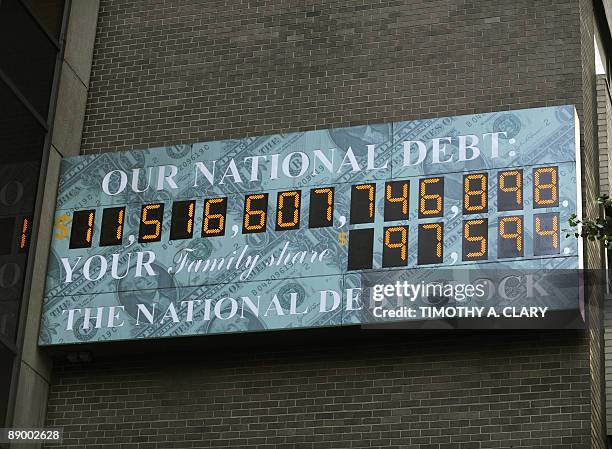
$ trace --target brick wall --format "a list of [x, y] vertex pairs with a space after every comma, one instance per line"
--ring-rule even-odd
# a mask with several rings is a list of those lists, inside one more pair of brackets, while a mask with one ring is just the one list
[[[425, 449], [534, 448], [590, 448], [589, 370], [583, 335], [573, 332], [511, 333], [434, 333], [424, 331], [377, 343], [304, 345], [272, 351], [267, 347], [249, 351], [234, 350], [191, 354], [187, 357], [119, 358], [106, 362], [61, 367], [57, 372], [48, 410], [49, 425], [63, 426], [66, 439], [62, 445], [46, 447], [81, 448], [189, 448], [194, 447], [271, 448], [311, 448], [398, 447]], [[381, 334], [370, 330], [373, 339], [378, 339]]]
[[[548, 105], [576, 104], [582, 124], [586, 161], [596, 168], [596, 146], [583, 133], [593, 133], [593, 97], [582, 93], [595, 86], [587, 80], [589, 8], [585, 0], [454, 1], [254, 0], [249, 1], [147, 0], [102, 0], [82, 143], [82, 153], [150, 147], [270, 133]], [[419, 449], [550, 448], [601, 447], [601, 404], [590, 366], [598, 362], [598, 343], [590, 343], [588, 332], [515, 332], [509, 333], [405, 333], [402, 341], [378, 339], [368, 344], [340, 343], [280, 350], [206, 352], [198, 355], [119, 358], [80, 366], [57, 360], [48, 411], [49, 426], [65, 426], [65, 447], [115, 448], [122, 442], [129, 448], [170, 447], [249, 447], [278, 448], [407, 447]], [[598, 176], [590, 177], [585, 186], [591, 194]]]
[[174, 0], [102, 0], [82, 145], [83, 152], [140, 148], [300, 130], [538, 106], [564, 104], [581, 104], [580, 52], [578, 6], [574, 0], [553, 1], [397, 0], [368, 1], [340, 0], [317, 1], [291, 0]]
[[[606, 75], [598, 75], [597, 80], [598, 122], [598, 140], [600, 156], [600, 180], [601, 192], [610, 194], [610, 182], [609, 177], [611, 172], [610, 167], [612, 163], [610, 156], [610, 150], [612, 146], [612, 103]], [[612, 295], [607, 294], [604, 303], [604, 338], [605, 360], [606, 420], [608, 432], [612, 434]]]
[[[582, 89], [583, 99], [581, 129], [581, 139], [583, 210], [585, 215], [589, 217], [599, 216], [600, 208], [596, 201], [600, 193], [599, 162], [597, 135], [597, 100], [595, 66], [593, 0], [579, 0], [582, 73]], [[604, 291], [598, 269], [602, 268], [602, 247], [599, 243], [586, 241], [584, 245], [585, 267], [589, 269], [586, 280], [586, 291], [589, 321], [589, 355], [591, 394], [591, 421], [592, 449], [605, 449], [605, 404], [603, 387], [604, 379], [603, 326], [603, 305]]]
[[612, 133], [608, 131], [612, 129], [612, 103], [606, 75], [599, 75], [597, 78], [597, 103], [598, 133], [599, 159], [600, 190], [602, 194], [606, 194], [610, 195], [611, 191], [610, 186], [610, 174], [612, 174], [612, 159], [609, 154], [612, 149]]

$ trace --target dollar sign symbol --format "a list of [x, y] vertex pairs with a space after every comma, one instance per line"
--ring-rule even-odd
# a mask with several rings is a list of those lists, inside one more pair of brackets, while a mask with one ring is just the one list
[[57, 231], [52, 235], [56, 238], [60, 240], [64, 240], [68, 236], [69, 230], [66, 224], [70, 222], [70, 218], [67, 214], [62, 214], [55, 219], [54, 224], [54, 229]]
[[338, 238], [340, 246], [345, 246], [347, 243], [346, 232], [341, 232], [338, 234]]

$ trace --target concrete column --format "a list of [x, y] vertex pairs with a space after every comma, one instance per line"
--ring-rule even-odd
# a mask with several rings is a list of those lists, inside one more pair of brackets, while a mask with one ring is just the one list
[[[69, 14], [64, 56], [62, 62], [56, 107], [52, 130], [52, 141], [45, 180], [40, 223], [35, 252], [29, 256], [34, 259], [34, 270], [28, 303], [24, 343], [21, 356], [17, 389], [17, 397], [13, 420], [13, 427], [45, 427], [45, 422], [50, 381], [52, 373], [52, 360], [37, 347], [48, 257], [53, 229], [53, 225], [56, 195], [62, 157], [79, 154], [89, 82], [99, 7], [99, 0], [77, 0], [71, 2], [71, 9]], [[18, 449], [41, 448], [40, 443], [19, 444]]]

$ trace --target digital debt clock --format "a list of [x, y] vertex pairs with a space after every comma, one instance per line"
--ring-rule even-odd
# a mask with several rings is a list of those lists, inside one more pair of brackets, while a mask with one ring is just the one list
[[[67, 158], [63, 161], [47, 280], [41, 344], [59, 344], [302, 327], [335, 326], [362, 322], [368, 279], [422, 278], [443, 269], [461, 269], [474, 273], [484, 270], [573, 270], [581, 268], [580, 242], [562, 232], [572, 212], [580, 214], [577, 118], [573, 106], [564, 106], [315, 131]], [[576, 307], [577, 298], [568, 298], [547, 307]]]

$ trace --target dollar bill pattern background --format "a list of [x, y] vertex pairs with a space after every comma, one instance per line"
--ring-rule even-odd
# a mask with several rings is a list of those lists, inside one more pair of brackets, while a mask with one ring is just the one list
[[[346, 310], [345, 289], [364, 287], [377, 280], [406, 278], [415, 283], [432, 279], [433, 268], [416, 268], [417, 223], [444, 221], [444, 266], [461, 266], [477, 276], [478, 270], [579, 268], [578, 241], [561, 237], [561, 253], [554, 257], [535, 257], [529, 253], [532, 243], [531, 175], [533, 166], [558, 165], [560, 176], [560, 206], [550, 211], [559, 211], [561, 225], [577, 209], [576, 174], [576, 123], [574, 107], [570, 106], [503, 112], [267, 136], [68, 158], [63, 161], [56, 210], [56, 228], [51, 248], [40, 338], [42, 345], [180, 336], [302, 327], [336, 326], [360, 323], [365, 317], [358, 311]], [[330, 173], [317, 166], [318, 176], [312, 176], [312, 166], [303, 177], [270, 179], [269, 163], [262, 164], [258, 181], [194, 186], [194, 162], [216, 160], [217, 167], [226, 167], [230, 160], [279, 153], [281, 159], [290, 152], [336, 149], [335, 166], [350, 146], [362, 167], [367, 165], [367, 145], [375, 145], [377, 168], [389, 159], [387, 170]], [[498, 215], [496, 211], [497, 171], [507, 167], [524, 167], [524, 209], [525, 235], [525, 257], [506, 261], [496, 261], [495, 245]], [[500, 140], [500, 158], [493, 159], [485, 152], [474, 161], [403, 166], [403, 141], [476, 134], [507, 132]], [[461, 245], [463, 172], [487, 171], [489, 180], [489, 236], [489, 261], [478, 263], [461, 262]], [[173, 323], [172, 319], [159, 324], [135, 326], [136, 303], [154, 304], [163, 311], [172, 302], [179, 311], [181, 301], [212, 299], [214, 304], [225, 297], [237, 298], [261, 296], [260, 317], [246, 312], [230, 319]], [[292, 252], [330, 251], [324, 262], [287, 266], [258, 264], [246, 281], [240, 278], [241, 270], [168, 273], [186, 247], [193, 250], [192, 258], [229, 258], [248, 245], [248, 254], [258, 254], [262, 262], [278, 256], [285, 243]], [[134, 252], [152, 249], [156, 255], [155, 268], [159, 276], [116, 280], [107, 275], [96, 283], [77, 275], [73, 283], [63, 283], [60, 257], [86, 257], [119, 253], [122, 261], [120, 272], [134, 267]], [[96, 229], [99, 233], [102, 207], [126, 206], [124, 246], [98, 247], [95, 236], [92, 248], [68, 250], [69, 220], [75, 210], [96, 208]], [[138, 193], [129, 188], [115, 196], [104, 195], [100, 186], [104, 175], [113, 170], [141, 169], [141, 189], [145, 189], [147, 169], [170, 163], [178, 168], [176, 191], [156, 191], [153, 187]], [[81, 329], [78, 319], [73, 331], [66, 331], [66, 308], [125, 306], [125, 325], [111, 329]], [[419, 221], [417, 211], [417, 184], [420, 176], [445, 175], [444, 219]], [[375, 224], [339, 226], [341, 215], [349, 223], [350, 185], [368, 181], [377, 183]], [[381, 269], [383, 226], [409, 225], [408, 270]], [[372, 227], [375, 231], [373, 271], [347, 272], [348, 230]], [[384, 223], [384, 180], [411, 178], [410, 220]], [[245, 197], [245, 193], [269, 193], [267, 232], [232, 236], [232, 225], [241, 225]], [[156, 202], [166, 203], [161, 242], [126, 246], [126, 236], [138, 234], [141, 205]], [[334, 185], [334, 227], [307, 229], [309, 188]], [[301, 225], [299, 230], [275, 231], [276, 192], [293, 189], [302, 190]], [[200, 238], [202, 199], [228, 196], [227, 224], [225, 237]], [[198, 200], [193, 239], [169, 241], [171, 202], [186, 199]], [[341, 306], [331, 312], [319, 313], [319, 290], [334, 290], [342, 293]], [[262, 315], [276, 294], [286, 313]], [[577, 299], [572, 297], [551, 306], [562, 308], [576, 307]], [[292, 297], [297, 298], [298, 309], [309, 313], [288, 315]], [[241, 177], [247, 181], [251, 167], [237, 163]], [[194, 316], [202, 315], [204, 305], [196, 306]]]

